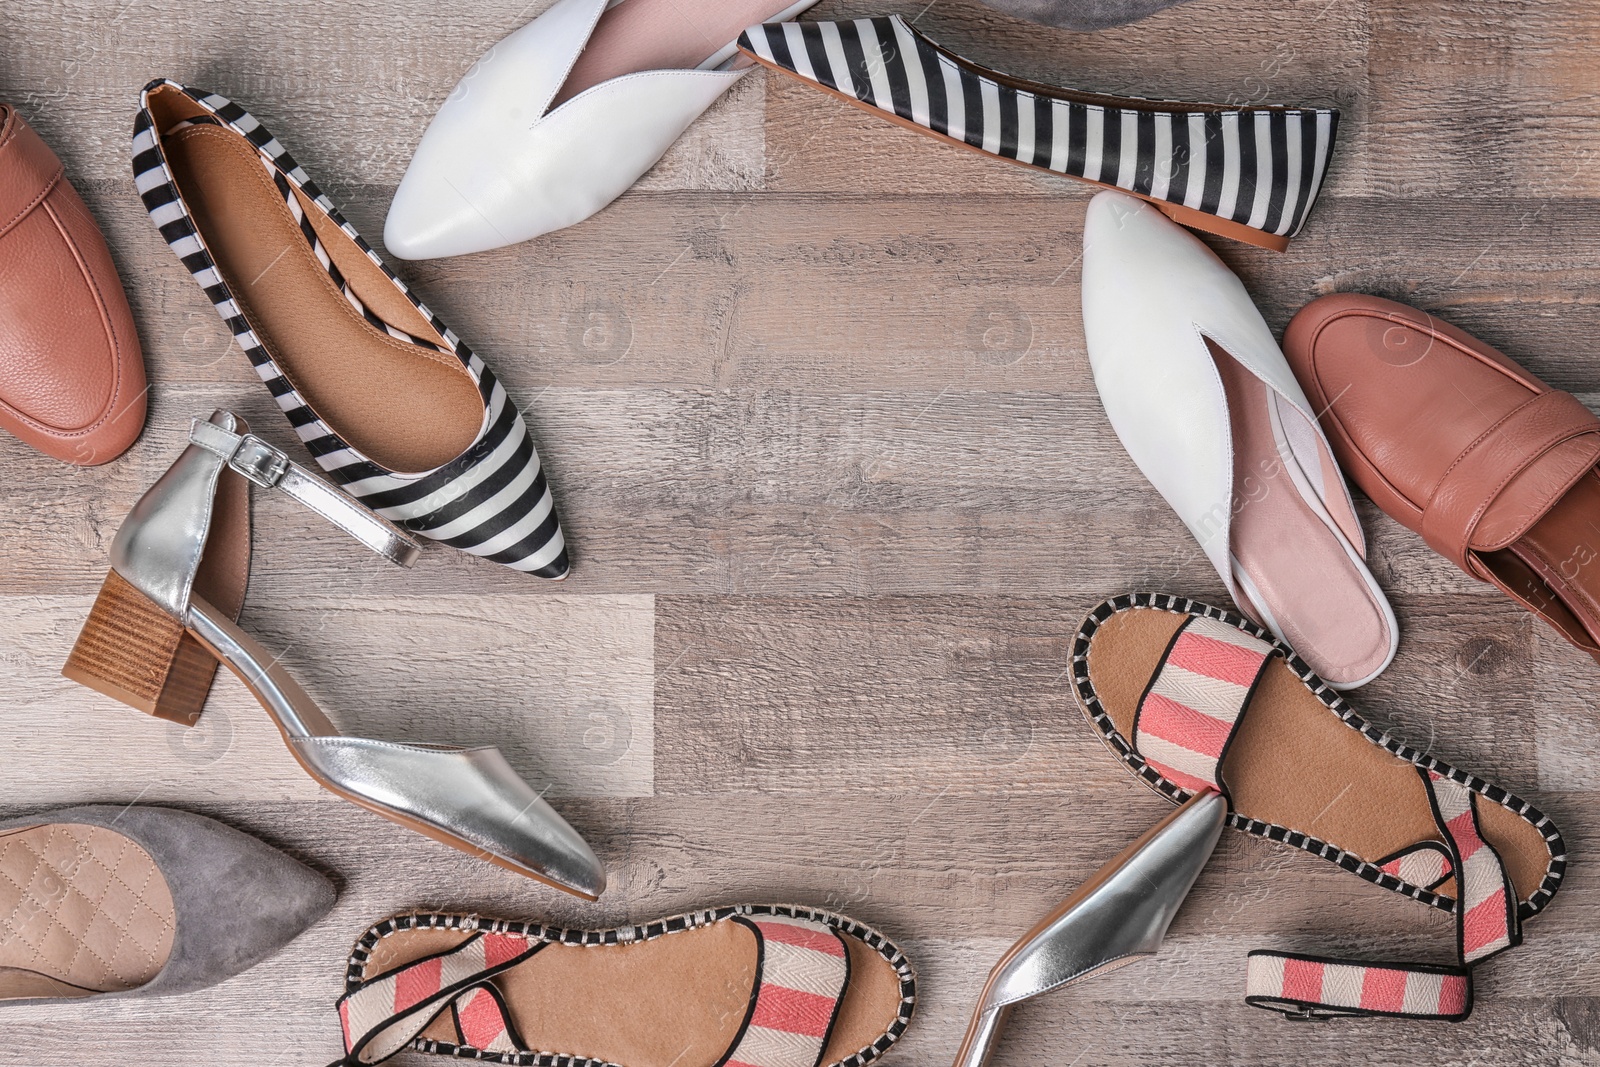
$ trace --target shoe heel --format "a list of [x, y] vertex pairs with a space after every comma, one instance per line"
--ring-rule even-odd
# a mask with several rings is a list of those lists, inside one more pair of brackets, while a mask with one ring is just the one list
[[198, 721], [215, 675], [217, 660], [177, 622], [114, 571], [108, 575], [62, 671], [65, 677], [150, 715], [191, 727]]
[[1273, 234], [1177, 204], [1141, 196], [1169, 218], [1181, 225], [1258, 247], [1277, 252], [1286, 252], [1290, 242], [1288, 237]]

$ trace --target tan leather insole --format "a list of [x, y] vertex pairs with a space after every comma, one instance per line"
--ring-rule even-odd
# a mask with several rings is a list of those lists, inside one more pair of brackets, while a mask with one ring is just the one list
[[175, 912], [169, 888], [149, 854], [128, 838], [111, 830], [84, 824], [45, 824], [0, 834], [0, 1000], [80, 996], [138, 988], [154, 978], [168, 961], [175, 931]]
[[628, 0], [605, 12], [552, 104], [552, 109], [591, 87], [629, 73], [671, 69], [694, 69], [732, 43], [749, 26], [768, 21], [792, 7], [795, 0]]
[[[457, 358], [392, 337], [365, 320], [337, 289], [295, 221], [252, 146], [233, 131], [213, 125], [193, 125], [163, 137], [163, 145], [175, 179], [212, 256], [251, 327], [291, 383], [316, 413], [360, 452], [391, 471], [415, 473], [433, 469], [459, 456], [476, 439], [485, 412], [481, 394]], [[407, 321], [398, 305], [410, 305], [350, 239], [324, 221], [317, 227], [320, 240], [363, 302], [398, 328], [433, 341], [439, 340], [413, 308]], [[314, 226], [321, 212], [309, 207]]]
[[[532, 1051], [585, 1056], [630, 1067], [711, 1067], [729, 1050], [748, 1009], [756, 966], [755, 935], [740, 923], [725, 921], [632, 944], [604, 946], [549, 945], [525, 962], [495, 978], [521, 1037]], [[821, 1062], [833, 1064], [871, 1044], [896, 1020], [900, 1001], [899, 977], [887, 960], [863, 943], [846, 935], [851, 979]], [[460, 931], [419, 929], [395, 933], [379, 941], [367, 962], [363, 975], [375, 978], [404, 964], [460, 945], [471, 934]], [[453, 1043], [458, 1037], [448, 1011], [425, 1031], [426, 1038]]]
[[[1267, 665], [1223, 761], [1222, 778], [1231, 795], [1235, 810], [1250, 818], [1282, 825], [1330, 843], [1370, 862], [1378, 862], [1418, 842], [1444, 842], [1434, 821], [1425, 788], [1415, 768], [1373, 744], [1327, 709], [1278, 657]], [[1088, 654], [1089, 678], [1102, 704], [1120, 733], [1132, 743], [1135, 712], [1159, 661], [1186, 615], [1137, 607], [1113, 615], [1095, 632]], [[1529, 822], [1501, 806], [1480, 798], [1478, 809], [1482, 833], [1503, 859], [1520, 899], [1525, 900], [1540, 886], [1551, 858], [1541, 835]], [[1454, 894], [1454, 882], [1446, 881], [1439, 891]]]
[[1339, 684], [1366, 678], [1381, 668], [1391, 647], [1388, 624], [1368, 584], [1332, 531], [1302, 495], [1284, 465], [1296, 463], [1294, 456], [1280, 454], [1268, 407], [1271, 401], [1265, 384], [1215, 344], [1207, 340], [1224, 385], [1233, 437], [1235, 511], [1231, 525], [1230, 551], [1264, 603], [1239, 605], [1263, 624], [1262, 609], [1269, 614], [1287, 641], [1319, 674]]
[[[1507, 550], [1532, 569], [1544, 586], [1570, 610], [1587, 632], [1591, 644], [1600, 639], [1600, 474], [1591, 472], [1578, 481], [1547, 514]], [[1541, 590], [1533, 589], [1531, 598], [1538, 600]]]

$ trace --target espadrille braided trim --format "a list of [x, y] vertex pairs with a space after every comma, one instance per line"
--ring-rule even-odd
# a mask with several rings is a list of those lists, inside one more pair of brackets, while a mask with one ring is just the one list
[[[763, 905], [741, 904], [679, 915], [640, 925], [599, 930], [582, 930], [451, 913], [416, 913], [392, 917], [370, 927], [354, 945], [347, 965], [346, 992], [351, 994], [363, 984], [364, 967], [376, 946], [385, 938], [407, 930], [442, 929], [510, 935], [542, 942], [591, 947], [636, 943], [732, 918], [760, 916], [788, 917], [825, 924], [870, 946], [894, 968], [899, 978], [901, 999], [895, 1020], [884, 1034], [867, 1047], [827, 1067], [863, 1067], [881, 1057], [903, 1034], [915, 1012], [916, 976], [908, 959], [893, 942], [876, 930], [843, 915], [795, 905]], [[620, 1067], [606, 1061], [573, 1055], [537, 1052], [499, 1053], [418, 1037], [410, 1046], [418, 1051], [521, 1067]]]
[[[1151, 788], [1178, 803], [1188, 798], [1189, 793], [1154, 770], [1123, 738], [1101, 704], [1089, 680], [1087, 654], [1091, 637], [1114, 613], [1133, 608], [1145, 608], [1218, 620], [1271, 644], [1290, 668], [1325, 706], [1376, 745], [1419, 768], [1452, 781], [1524, 818], [1541, 834], [1552, 857], [1540, 887], [1518, 904], [1518, 918], [1526, 920], [1547, 906], [1561, 884], [1568, 860], [1562, 835], [1544, 813], [1508, 791], [1424, 753], [1368, 723], [1334, 689], [1321, 680], [1294, 651], [1261, 626], [1241, 616], [1178, 595], [1147, 593], [1128, 593], [1103, 602], [1089, 613], [1073, 641], [1071, 664], [1075, 696], [1109, 748]], [[1280, 825], [1263, 822], [1230, 811], [1226, 824], [1243, 832], [1285, 843], [1327, 860], [1372, 883], [1453, 914], [1456, 899], [1407, 882], [1330, 843]]]

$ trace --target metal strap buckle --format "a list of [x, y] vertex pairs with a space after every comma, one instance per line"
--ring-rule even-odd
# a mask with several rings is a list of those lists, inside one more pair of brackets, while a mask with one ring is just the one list
[[265, 488], [272, 488], [279, 482], [290, 466], [290, 462], [285, 453], [250, 433], [240, 438], [228, 461], [232, 468], [256, 484]]
[[1275, 1007], [1286, 1019], [1296, 1021], [1326, 1021], [1330, 1019], [1350, 1016], [1357, 1013], [1330, 1008], [1313, 1006], [1301, 1004], [1293, 1008]]

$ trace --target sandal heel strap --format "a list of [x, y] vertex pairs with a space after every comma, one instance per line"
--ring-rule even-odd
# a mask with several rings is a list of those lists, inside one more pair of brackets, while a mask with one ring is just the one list
[[1366, 1016], [1395, 1016], [1456, 1022], [1468, 1017], [1473, 1002], [1470, 969], [1406, 964], [1379, 964], [1260, 950], [1248, 953], [1246, 1003], [1278, 1012], [1291, 1019], [1319, 1019]]
[[199, 416], [192, 423], [189, 441], [223, 459], [230, 468], [258, 486], [279, 490], [315, 512], [391, 562], [404, 567], [412, 566], [421, 551], [421, 544], [397, 526], [321, 478], [288, 459], [286, 453], [251, 433], [239, 434]]
[[1477, 816], [1477, 794], [1453, 779], [1419, 768], [1450, 862], [1438, 871], [1454, 878], [1458, 965], [1386, 964], [1259, 950], [1248, 954], [1246, 1003], [1298, 1019], [1320, 1019], [1357, 1016], [1392, 1016], [1460, 1022], [1470, 1016], [1473, 1000], [1472, 967], [1521, 941], [1515, 889], [1497, 852], [1482, 836]]
[[[457, 1026], [461, 1025], [464, 1004], [478, 1036], [508, 1044], [516, 1041], [497, 996], [490, 1006], [477, 1001], [476, 994], [486, 988], [489, 977], [518, 965], [545, 945], [518, 935], [482, 932], [450, 951], [419, 960], [358, 986], [339, 1000], [338, 1007], [346, 1048], [345, 1065], [369, 1065], [379, 1063], [406, 1048], [447, 1008], [455, 1010]], [[491, 1006], [500, 1019], [498, 1029], [488, 1012]]]

